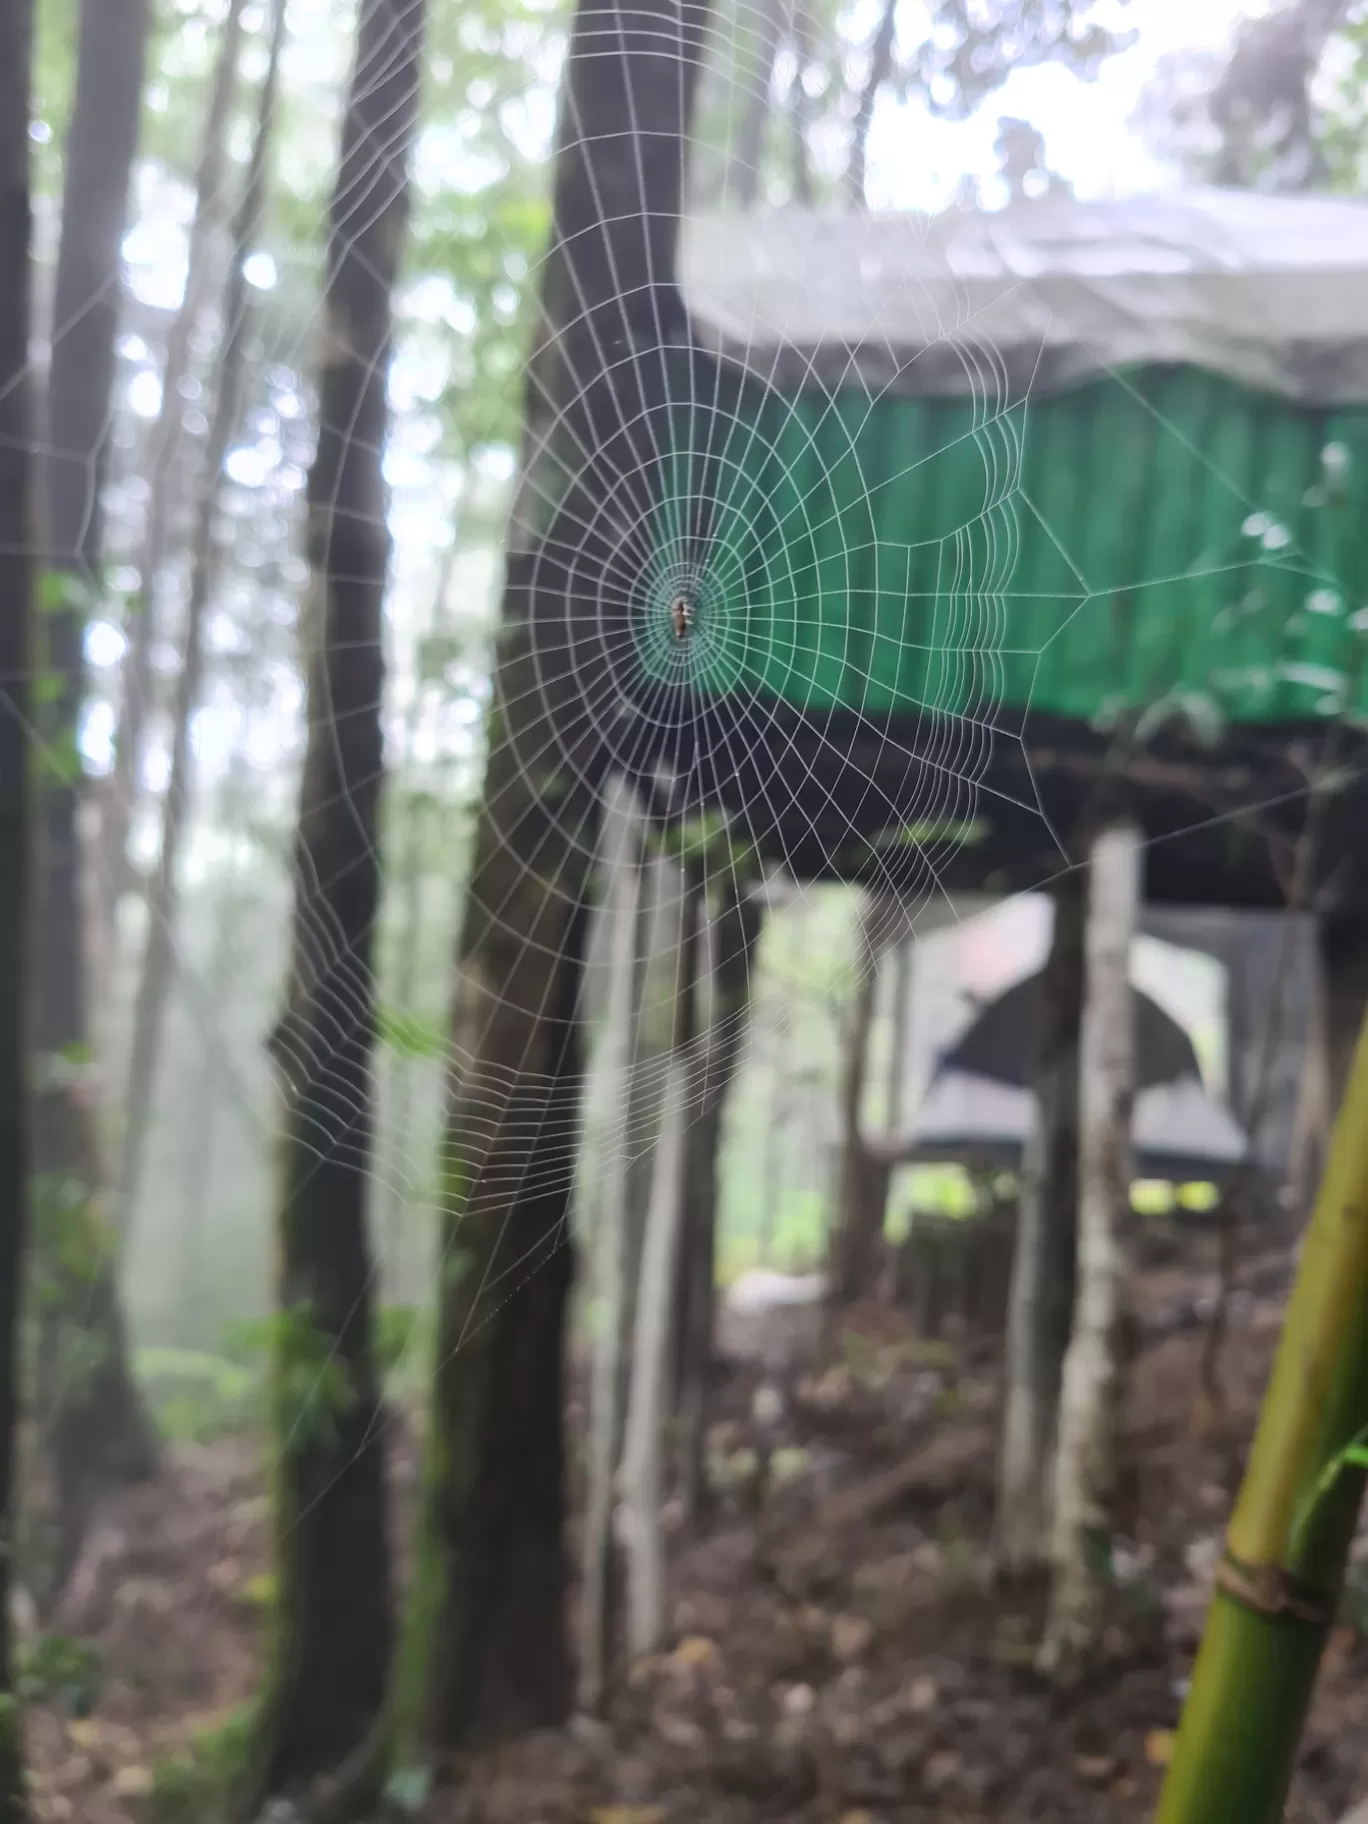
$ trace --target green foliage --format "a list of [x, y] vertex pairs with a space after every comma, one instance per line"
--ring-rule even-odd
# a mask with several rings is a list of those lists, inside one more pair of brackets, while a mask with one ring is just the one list
[[376, 1008], [376, 1027], [379, 1043], [400, 1056], [412, 1060], [430, 1060], [445, 1057], [447, 1049], [447, 1027], [444, 1019], [388, 1006], [382, 1003]]
[[235, 1814], [234, 1799], [248, 1769], [256, 1718], [256, 1707], [248, 1704], [217, 1729], [202, 1731], [193, 1741], [189, 1755], [181, 1760], [164, 1763], [155, 1770], [153, 1790], [148, 1803], [148, 1824], [228, 1824]]
[[149, 1409], [162, 1435], [172, 1441], [202, 1443], [255, 1430], [264, 1419], [264, 1380], [262, 1374], [225, 1357], [197, 1351], [164, 1347], [147, 1347], [136, 1352], [134, 1368]]
[[97, 1702], [103, 1670], [100, 1652], [96, 1644], [57, 1635], [43, 1635], [21, 1649], [17, 1657], [16, 1692], [22, 1702], [56, 1705], [73, 1717], [81, 1718], [90, 1714]]
[[334, 1339], [317, 1325], [310, 1306], [301, 1305], [281, 1311], [267, 1321], [273, 1340], [273, 1382], [277, 1437], [281, 1448], [286, 1454], [318, 1448], [334, 1448], [338, 1441], [338, 1424], [356, 1405], [357, 1394], [344, 1359], [339, 1354]]

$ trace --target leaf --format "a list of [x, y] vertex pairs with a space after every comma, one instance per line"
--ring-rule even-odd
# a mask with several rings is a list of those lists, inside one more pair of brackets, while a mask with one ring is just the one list
[[430, 1770], [423, 1765], [394, 1769], [385, 1785], [383, 1796], [386, 1802], [402, 1813], [412, 1816], [417, 1814], [426, 1804], [431, 1791], [432, 1779]]
[[1145, 1738], [1145, 1756], [1150, 1765], [1157, 1767], [1167, 1767], [1171, 1761], [1176, 1737], [1174, 1731], [1169, 1729], [1157, 1729], [1149, 1732]]
[[379, 1041], [401, 1056], [413, 1060], [425, 1060], [443, 1057], [446, 1050], [446, 1035], [444, 1022], [438, 1018], [419, 1015], [381, 1004], [375, 1016]]
[[674, 1658], [677, 1664], [689, 1668], [700, 1666], [716, 1656], [717, 1650], [714, 1641], [702, 1636], [690, 1636], [682, 1639], [675, 1651]]
[[590, 1824], [662, 1824], [665, 1815], [662, 1806], [613, 1805], [594, 1809], [590, 1814]]
[[120, 1768], [112, 1783], [113, 1792], [118, 1797], [128, 1799], [146, 1798], [152, 1794], [155, 1782], [152, 1770], [146, 1766], [134, 1764]]

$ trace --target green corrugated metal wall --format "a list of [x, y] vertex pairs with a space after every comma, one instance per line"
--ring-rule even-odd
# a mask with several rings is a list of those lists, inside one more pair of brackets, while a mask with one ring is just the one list
[[[1084, 719], [1186, 690], [1208, 699], [1228, 721], [1275, 723], [1368, 708], [1368, 497], [1368, 411], [1304, 411], [1196, 369], [1170, 368], [1113, 376], [1002, 411], [983, 399], [868, 398], [858, 385], [828, 398], [751, 389], [724, 408], [694, 381], [687, 404], [676, 399], [656, 569], [665, 592], [697, 576], [692, 672], [704, 690], [764, 695], [822, 711], [839, 705], [881, 717], [927, 709], [968, 716], [1000, 704]], [[711, 517], [703, 543], [689, 537], [689, 507], [704, 497]], [[655, 634], [643, 656], [658, 676], [665, 656]]]

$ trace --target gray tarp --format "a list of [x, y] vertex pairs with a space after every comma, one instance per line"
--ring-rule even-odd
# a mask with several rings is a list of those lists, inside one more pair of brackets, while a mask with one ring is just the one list
[[828, 387], [850, 381], [912, 393], [1022, 394], [1067, 385], [1105, 371], [1143, 364], [1190, 363], [1306, 403], [1368, 403], [1368, 200], [1198, 190], [1101, 202], [1048, 198], [987, 213], [953, 210], [936, 217], [781, 210], [746, 216], [702, 216], [685, 221], [679, 275], [697, 340], [787, 391], [813, 378]]

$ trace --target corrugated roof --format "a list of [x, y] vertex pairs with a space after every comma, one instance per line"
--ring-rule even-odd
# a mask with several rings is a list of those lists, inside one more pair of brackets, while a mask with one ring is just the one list
[[951, 211], [934, 218], [905, 214], [839, 214], [792, 209], [742, 216], [702, 216], [684, 223], [679, 276], [697, 338], [787, 390], [814, 378], [828, 387], [850, 381], [924, 394], [1051, 389], [1112, 368], [1175, 363], [1202, 367], [1254, 388], [1321, 405], [1368, 402], [1368, 200], [1198, 190], [1101, 202], [1053, 198], [1018, 203], [998, 212]]

